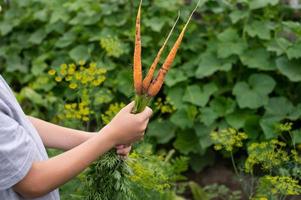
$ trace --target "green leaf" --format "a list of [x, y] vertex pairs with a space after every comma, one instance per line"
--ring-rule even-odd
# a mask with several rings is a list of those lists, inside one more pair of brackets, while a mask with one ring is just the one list
[[163, 144], [168, 143], [171, 139], [175, 137], [175, 133], [176, 127], [171, 123], [167, 120], [158, 119], [158, 120], [153, 121], [149, 124], [147, 132], [147, 136], [148, 135], [155, 138], [159, 144]]
[[266, 112], [265, 113], [266, 116], [273, 116], [283, 119], [288, 115], [294, 110], [294, 107], [292, 103], [285, 97], [273, 97], [269, 99], [269, 102], [265, 107]]
[[7, 61], [6, 66], [7, 64], [7, 69], [5, 69], [9, 72], [13, 72], [17, 71], [25, 73], [28, 71], [28, 66], [24, 65], [22, 62], [21, 58], [17, 55], [13, 55], [15, 54], [11, 55], [10, 55], [8, 60]]
[[177, 108], [181, 108], [185, 105], [184, 104], [182, 100], [183, 94], [184, 96], [185, 91], [183, 87], [171, 87], [173, 88], [168, 88], [167, 91], [167, 96], [170, 100], [171, 103]]
[[249, 77], [248, 82], [249, 83], [243, 82], [237, 82], [233, 89], [233, 93], [236, 97], [238, 104], [240, 108], [249, 108], [253, 109], [258, 108], [268, 103], [268, 94], [272, 92], [276, 84], [276, 83], [273, 78], [267, 75], [263, 74], [254, 74]]
[[218, 52], [218, 57], [221, 58], [226, 58], [232, 55], [240, 55], [247, 47], [247, 45], [245, 41], [241, 38], [239, 36], [236, 30], [232, 28], [228, 28], [223, 32], [218, 35], [218, 40], [219, 40], [217, 52]]
[[260, 125], [264, 133], [266, 139], [270, 139], [275, 138], [277, 137], [276, 126], [276, 125], [281, 119], [277, 117], [265, 117], [260, 120]]
[[47, 104], [45, 100], [42, 96], [32, 89], [28, 87], [26, 87], [21, 90], [20, 95], [26, 98], [31, 101], [31, 102], [35, 104], [40, 105], [46, 106]]
[[33, 44], [41, 44], [41, 43], [47, 35], [47, 34], [44, 28], [43, 28], [41, 29], [40, 29], [36, 31], [30, 36], [28, 40]]
[[249, 16], [250, 13], [244, 10], [234, 10], [234, 11], [230, 13], [230, 18], [233, 24], [234, 24], [241, 20], [242, 19], [243, 19]]
[[208, 51], [201, 55], [199, 64], [195, 74], [197, 78], [202, 78], [210, 76], [213, 74], [217, 71], [227, 71], [231, 70], [232, 67], [232, 63], [230, 62], [226, 62], [223, 60], [218, 59], [216, 54], [212, 52]]
[[176, 139], [173, 144], [174, 147], [182, 153], [185, 154], [191, 153], [192, 152], [197, 153], [200, 147], [198, 141], [198, 139], [193, 130], [189, 130], [185, 131], [182, 131], [177, 133], [177, 135]]
[[290, 81], [296, 82], [301, 81], [301, 62], [298, 60], [291, 60], [291, 61], [284, 57], [281, 57], [276, 60], [276, 65], [280, 72], [281, 73], [287, 77]]
[[153, 17], [149, 19], [145, 19], [144, 22], [146, 26], [150, 27], [153, 31], [158, 32], [160, 32], [164, 25], [164, 19], [163, 21], [161, 17]]
[[276, 5], [279, 3], [279, 0], [253, 0], [249, 1], [250, 10], [251, 9], [256, 9], [263, 8], [269, 5], [275, 6]]
[[297, 130], [292, 131], [293, 140], [296, 144], [300, 144], [301, 142], [301, 129], [297, 129]]
[[118, 73], [118, 74], [115, 81], [117, 86], [116, 86], [118, 91], [125, 95], [125, 96], [130, 97], [132, 96], [134, 92], [133, 89], [132, 79], [132, 74], [130, 70], [123, 70]]
[[270, 57], [270, 54], [263, 48], [260, 48], [256, 49], [250, 49], [240, 56], [240, 58], [243, 64], [248, 66], [249, 68], [253, 68], [263, 70], [274, 70], [276, 69], [276, 65], [275, 64]]
[[241, 111], [237, 111], [228, 115], [227, 115], [225, 119], [230, 126], [234, 128], [239, 129], [244, 127], [247, 119], [250, 114], [251, 113], [246, 112], [239, 110]]
[[77, 62], [81, 60], [87, 61], [90, 57], [89, 50], [88, 52], [88, 47], [84, 45], [79, 45], [75, 47], [69, 52], [70, 57], [75, 61]]
[[72, 31], [70, 31], [66, 33], [65, 32], [63, 36], [59, 38], [55, 44], [56, 47], [60, 48], [64, 48], [72, 44], [76, 39], [76, 33]]
[[271, 40], [266, 43], [266, 47], [268, 51], [273, 52], [275, 52], [277, 56], [283, 55], [283, 54], [287, 53], [287, 49], [292, 45], [292, 43], [286, 39], [281, 37], [276, 37], [276, 38]]
[[217, 114], [221, 117], [223, 117], [231, 113], [235, 110], [236, 104], [234, 100], [230, 98], [222, 97], [224, 96], [220, 96], [215, 98], [210, 102], [210, 107], [214, 109]]
[[167, 75], [165, 79], [165, 84], [170, 87], [171, 87], [177, 84], [178, 83], [182, 82], [187, 80], [188, 78], [183, 72], [182, 70], [174, 69], [172, 70], [170, 70]]
[[260, 38], [260, 39], [267, 40], [271, 39], [271, 30], [270, 30], [268, 22], [262, 21], [254, 21], [251, 23], [246, 25], [245, 30], [251, 37], [255, 37], [256, 36]]
[[199, 143], [204, 152], [208, 149], [207, 148], [211, 146], [212, 145], [212, 141], [210, 135], [211, 131], [215, 128], [211, 126], [212, 127], [205, 126], [205, 125], [200, 123], [196, 123], [194, 127], [196, 133], [199, 140]]
[[214, 83], [211, 83], [204, 86], [202, 90], [201, 87], [197, 85], [192, 85], [187, 87], [186, 90], [186, 91], [183, 97], [183, 101], [192, 103], [193, 104], [199, 106], [205, 106], [209, 100], [210, 96], [219, 89], [217, 87]]
[[290, 60], [296, 58], [296, 59], [301, 58], [301, 42], [298, 43], [294, 45], [289, 48], [288, 47], [287, 53], [286, 51], [288, 57]]
[[197, 200], [208, 200], [210, 199], [207, 194], [205, 190], [204, 192], [204, 189], [200, 186], [194, 182], [190, 181], [189, 184], [190, 189], [193, 195], [193, 198]]
[[197, 111], [196, 107], [192, 106], [187, 106], [182, 108], [181, 108], [174, 113], [171, 117], [170, 120], [173, 124], [181, 128], [182, 129], [194, 127], [193, 126], [195, 118], [196, 114], [197, 116]]
[[219, 115], [213, 108], [209, 107], [204, 107], [206, 108], [201, 108], [200, 111], [201, 115], [200, 116], [200, 121], [206, 125], [207, 126], [208, 126], [212, 125], [219, 116]]

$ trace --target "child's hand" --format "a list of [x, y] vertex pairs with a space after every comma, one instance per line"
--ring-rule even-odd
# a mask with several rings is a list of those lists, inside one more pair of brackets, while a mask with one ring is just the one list
[[122, 144], [130, 144], [142, 139], [144, 135], [144, 132], [147, 127], [150, 118], [152, 114], [152, 110], [148, 107], [146, 107], [144, 111], [140, 113], [136, 114], [132, 114], [131, 112], [134, 106], [134, 102], [132, 102], [126, 106], [122, 109], [120, 111], [105, 128], [106, 128], [110, 129], [109, 133], [113, 143], [115, 144], [115, 146]]
[[131, 150], [131, 145], [118, 145], [117, 147], [116, 145], [117, 154], [123, 157], [127, 157], [129, 154]]

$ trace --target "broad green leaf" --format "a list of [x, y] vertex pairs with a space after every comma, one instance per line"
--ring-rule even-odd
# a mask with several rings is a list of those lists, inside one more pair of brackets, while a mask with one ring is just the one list
[[231, 70], [232, 66], [232, 63], [228, 62], [226, 62], [217, 58], [217, 55], [212, 52], [206, 52], [201, 55], [201, 57], [200, 62], [196, 71], [195, 74], [197, 78], [202, 78], [210, 76], [216, 72], [217, 71], [227, 71]]
[[260, 38], [260, 39], [269, 40], [271, 37], [271, 30], [270, 30], [268, 22], [262, 21], [254, 21], [249, 24], [246, 25], [245, 30], [251, 37], [255, 37], [256, 36]]
[[212, 125], [219, 116], [219, 115], [213, 108], [209, 107], [204, 107], [206, 108], [201, 108], [200, 111], [200, 121], [206, 125], [208, 126]]
[[296, 144], [300, 144], [301, 142], [301, 129], [297, 129], [297, 130], [292, 131], [293, 140], [295, 143]]
[[28, 87], [26, 87], [21, 90], [20, 95], [28, 99], [33, 103], [39, 105], [41, 105], [46, 106], [47, 104], [45, 100], [42, 96], [32, 89]]
[[276, 60], [277, 69], [278, 68], [280, 72], [281, 73], [287, 77], [290, 81], [296, 82], [301, 81], [301, 62], [298, 60], [291, 60], [291, 61], [284, 57], [281, 57]]
[[230, 126], [235, 128], [238, 129], [243, 128], [247, 119], [250, 114], [250, 113], [240, 110], [238, 111], [237, 111], [226, 116], [225, 119]]
[[242, 19], [243, 19], [247, 17], [248, 17], [249, 13], [248, 11], [242, 10], [234, 10], [234, 11], [230, 13], [230, 16], [232, 23], [236, 24], [234, 23], [236, 23]]
[[61, 37], [59, 38], [55, 44], [56, 47], [60, 48], [64, 48], [72, 44], [76, 39], [76, 33], [72, 31], [70, 31], [66, 33]]
[[221, 117], [223, 117], [231, 113], [235, 110], [236, 105], [235, 101], [230, 98], [226, 98], [222, 96], [221, 96], [214, 98], [210, 103], [210, 107], [214, 109], [217, 114]]
[[272, 5], [273, 6], [278, 4], [279, 2], [279, 0], [251, 0], [250, 2], [249, 0], [249, 5], [251, 9], [256, 9], [263, 8], [269, 5]]
[[199, 140], [200, 145], [201, 147], [204, 151], [205, 152], [209, 146], [210, 147], [212, 145], [212, 141], [210, 137], [210, 132], [215, 128], [211, 126], [210, 127], [206, 126], [205, 125], [200, 123], [196, 123], [194, 126], [195, 131]]
[[173, 144], [174, 147], [181, 152], [181, 153], [186, 154], [193, 152], [196, 153], [198, 152], [200, 148], [197, 137], [193, 130], [187, 130], [185, 131], [177, 132], [176, 139]]
[[152, 17], [154, 18], [146, 19], [144, 21], [145, 25], [149, 27], [154, 31], [156, 32], [160, 32], [163, 27], [165, 22], [164, 21], [161, 17]]
[[9, 72], [15, 72], [17, 71], [25, 73], [28, 71], [28, 65], [27, 67], [24, 63], [23, 65], [21, 58], [17, 55], [13, 55], [15, 54], [11, 55], [10, 55], [8, 60], [7, 61], [6, 66], [7, 64], [7, 69], [5, 69]]
[[111, 90], [110, 90], [107, 88], [102, 88], [102, 87], [98, 89], [97, 90], [94, 94], [94, 98], [93, 105], [96, 106], [100, 106], [106, 103], [107, 103], [111, 102], [113, 98], [113, 94], [112, 94]]
[[280, 37], [273, 39], [269, 41], [265, 44], [267, 49], [267, 51], [274, 52], [279, 56], [285, 54], [286, 54], [287, 50], [292, 44], [291, 42], [284, 38]]
[[118, 74], [115, 81], [116, 83], [115, 82], [118, 91], [125, 95], [125, 96], [130, 97], [134, 94], [133, 87], [133, 85], [132, 80], [133, 80], [131, 71], [129, 70], [123, 70], [118, 73]]
[[30, 36], [28, 40], [33, 44], [40, 44], [44, 39], [47, 35], [47, 34], [44, 28], [43, 28], [41, 29], [40, 29], [35, 32]]
[[195, 105], [200, 106], [205, 106], [209, 100], [210, 96], [219, 89], [217, 87], [214, 83], [209, 83], [211, 84], [204, 85], [202, 89], [201, 88], [200, 86], [196, 85], [187, 86], [186, 91], [183, 97], [183, 101], [189, 102]]
[[167, 120], [158, 119], [158, 120], [153, 121], [149, 124], [147, 132], [147, 135], [151, 136], [155, 138], [159, 144], [163, 144], [168, 143], [171, 139], [175, 137], [175, 133], [176, 127], [172, 123]]
[[296, 59], [301, 58], [301, 42], [298, 43], [294, 45], [289, 48], [288, 47], [287, 53], [286, 51], [288, 57], [290, 60], [296, 58]]
[[88, 50], [88, 46], [83, 45], [79, 45], [75, 47], [69, 52], [70, 57], [75, 61], [77, 62], [81, 60], [87, 61], [90, 57], [89, 51]]
[[193, 106], [188, 106], [181, 108], [176, 111], [171, 117], [170, 120], [173, 124], [181, 128], [182, 129], [189, 128], [193, 127], [194, 121], [197, 114], [197, 109]]
[[166, 94], [167, 92], [167, 97], [169, 98], [171, 103], [177, 108], [180, 108], [184, 106], [184, 101], [183, 103], [182, 98], [185, 92], [185, 89], [182, 87], [171, 87], [173, 88], [168, 88]]
[[167, 75], [165, 79], [165, 84], [170, 87], [171, 87], [177, 84], [178, 83], [182, 82], [187, 80], [188, 78], [183, 72], [182, 70], [174, 69], [172, 70], [170, 70]]
[[269, 99], [269, 103], [265, 106], [266, 113], [264, 114], [267, 116], [271, 116], [280, 117], [278, 118], [283, 119], [287, 116], [292, 112], [293, 112], [294, 108], [293, 104], [285, 97], [273, 97]]
[[262, 118], [260, 121], [260, 125], [264, 133], [266, 139], [270, 139], [278, 137], [277, 136], [276, 125], [281, 119], [277, 117], [265, 117], [267, 118]]
[[251, 49], [247, 50], [244, 54], [240, 55], [240, 58], [243, 64], [248, 66], [249, 68], [253, 68], [263, 70], [274, 70], [276, 69], [276, 65], [272, 60], [269, 53], [263, 48], [259, 48], [257, 49]]
[[260, 117], [257, 115], [248, 115], [246, 120], [245, 122], [244, 129], [247, 134], [249, 139], [253, 139], [253, 140], [257, 138], [260, 135], [261, 131], [261, 127], [259, 125]]
[[233, 93], [236, 97], [238, 104], [240, 108], [249, 108], [253, 109], [258, 108], [268, 103], [268, 94], [272, 92], [276, 84], [276, 83], [273, 78], [267, 75], [261, 74], [254, 74], [249, 77], [248, 82], [249, 83], [243, 82], [237, 82], [233, 89]]
[[218, 57], [221, 58], [226, 58], [232, 55], [240, 55], [247, 47], [247, 45], [245, 41], [241, 38], [240, 37], [236, 30], [232, 28], [228, 28], [223, 32], [218, 35], [218, 40], [219, 40], [217, 52], [218, 52]]

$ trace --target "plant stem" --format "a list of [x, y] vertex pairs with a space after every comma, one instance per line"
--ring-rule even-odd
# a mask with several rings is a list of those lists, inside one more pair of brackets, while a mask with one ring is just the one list
[[135, 105], [133, 110], [132, 113], [135, 114], [142, 112], [150, 102], [152, 98], [145, 95], [136, 95], [135, 98]]
[[239, 176], [239, 174], [236, 166], [232, 152], [231, 150], [231, 159], [232, 163], [235, 173], [237, 176], [238, 178]]

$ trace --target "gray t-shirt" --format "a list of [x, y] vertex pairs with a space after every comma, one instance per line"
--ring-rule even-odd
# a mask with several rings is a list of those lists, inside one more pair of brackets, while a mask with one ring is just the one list
[[[38, 161], [47, 160], [48, 158], [45, 148], [36, 130], [22, 110], [15, 97], [15, 96], [0, 74], [0, 200], [24, 200], [21, 196], [13, 191], [12, 186], [14, 185], [24, 178], [29, 171], [34, 161]], [[60, 200], [59, 196], [58, 189], [48, 194], [34, 200]]]

